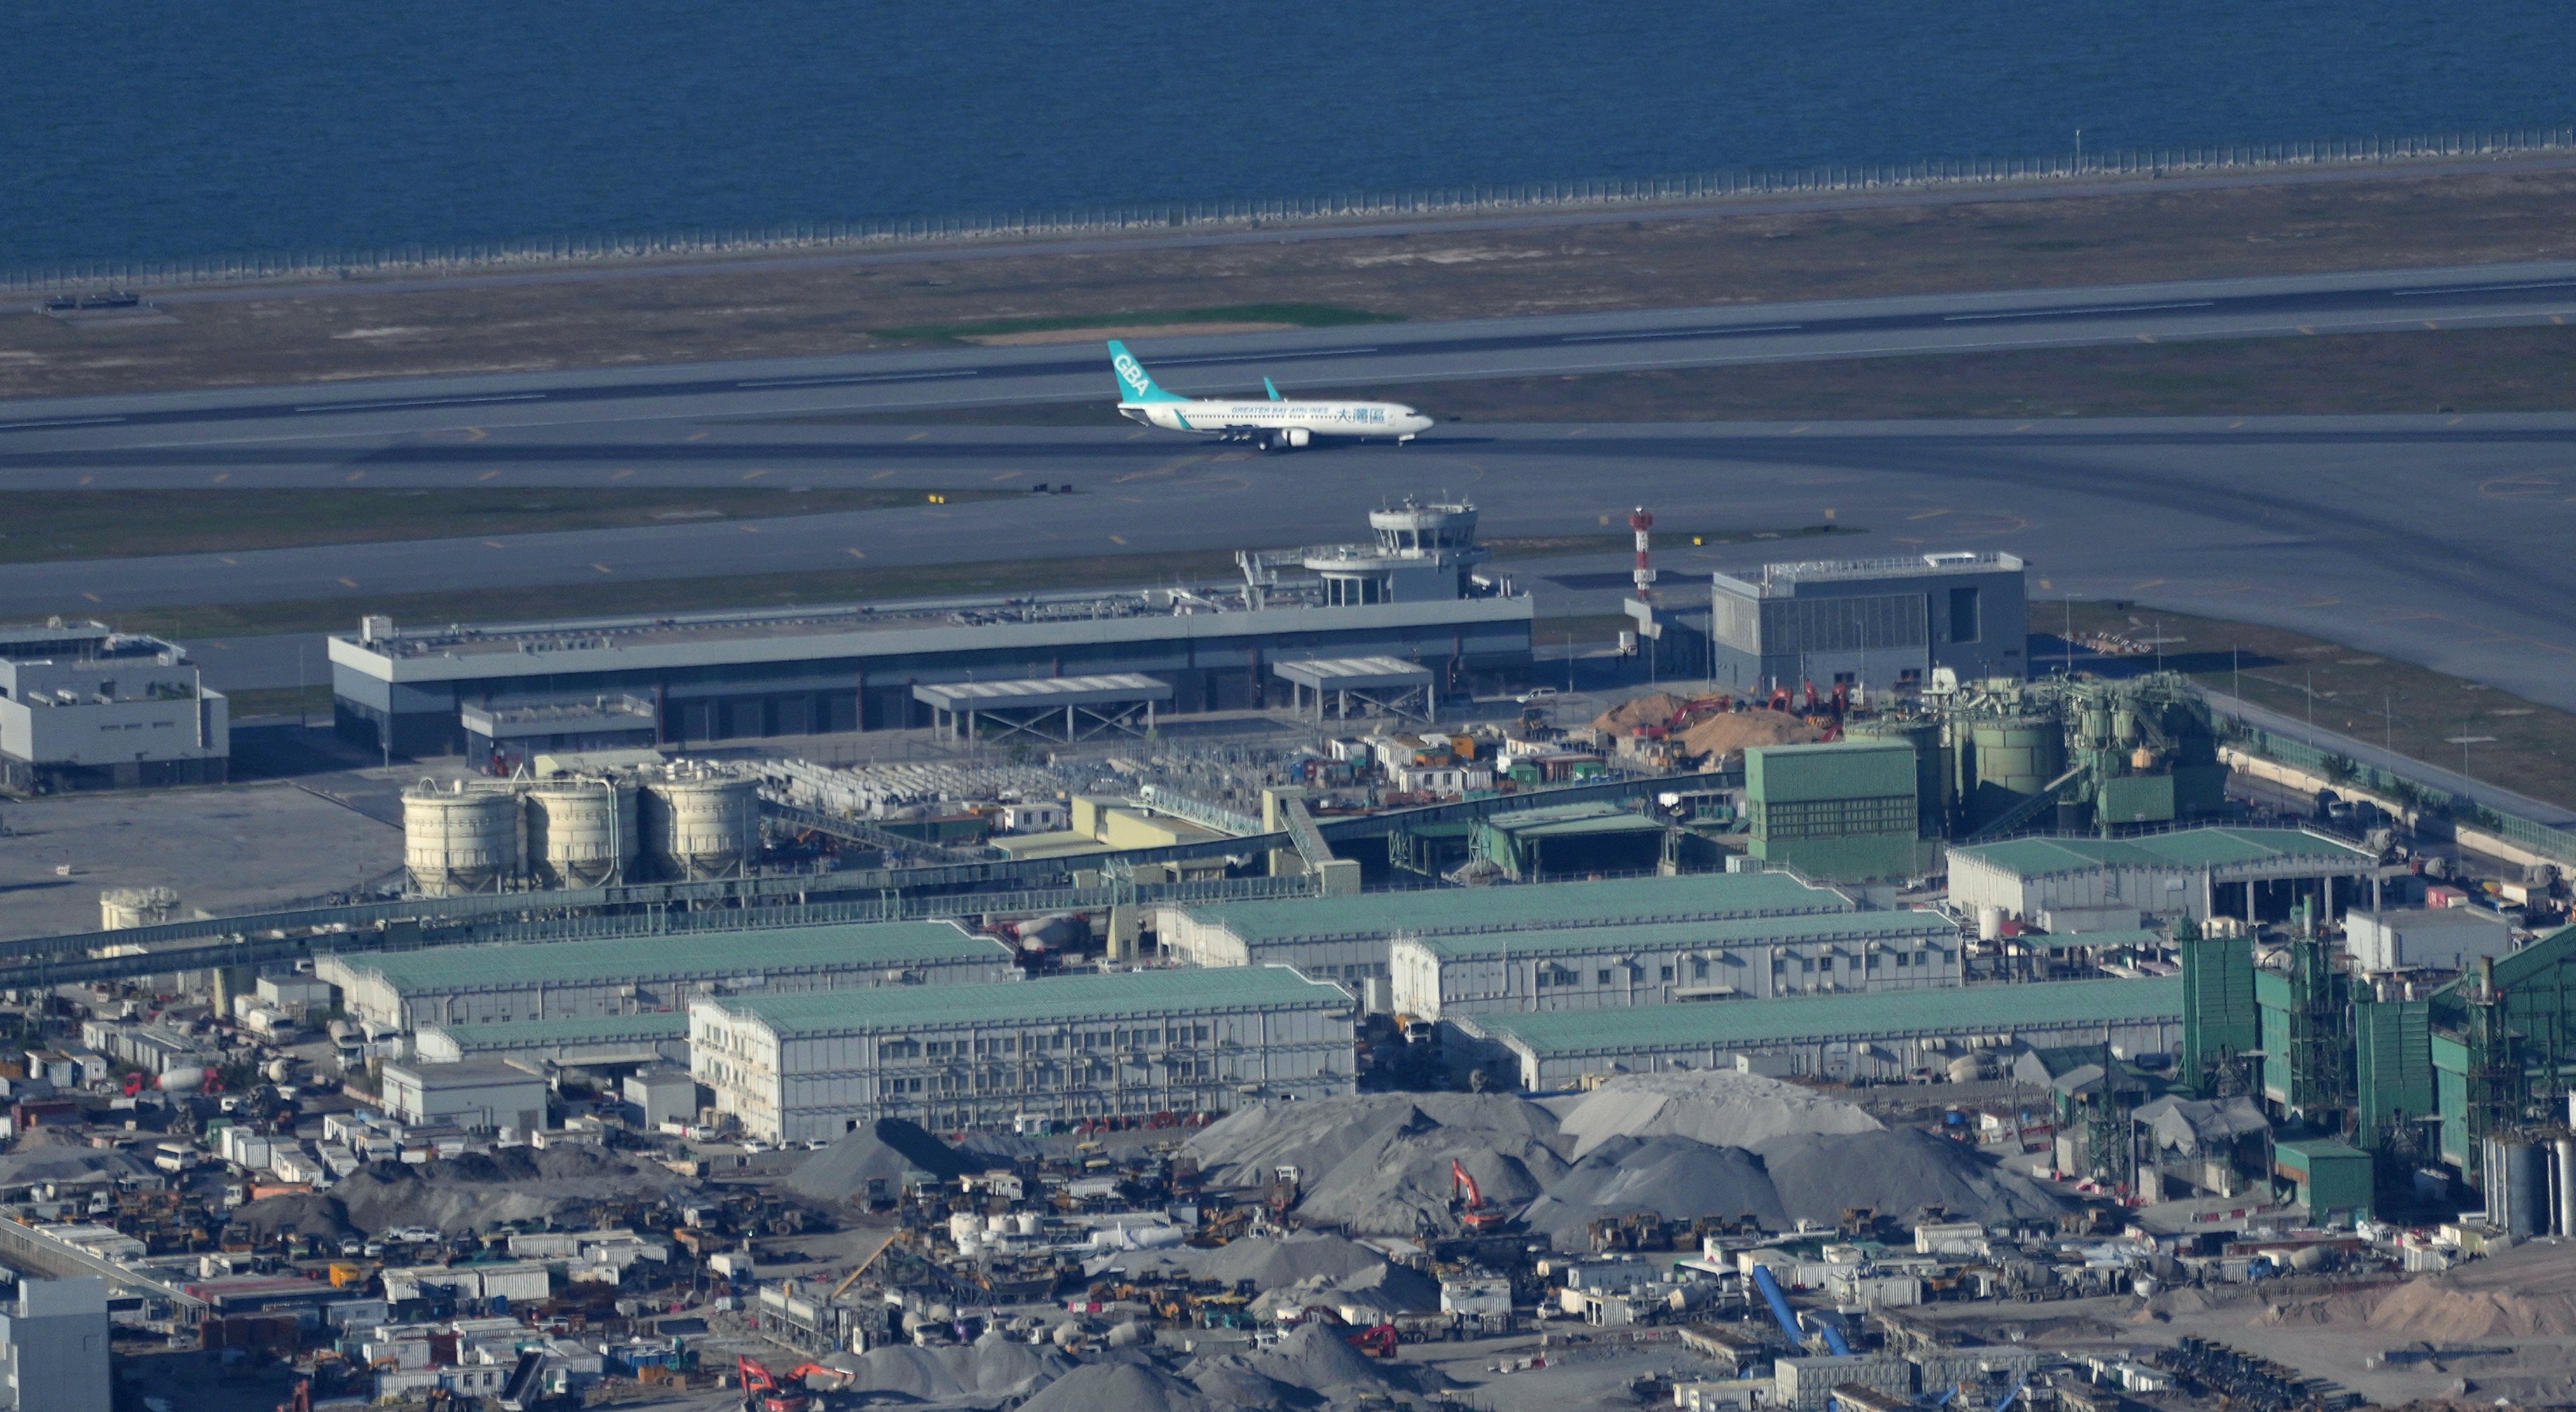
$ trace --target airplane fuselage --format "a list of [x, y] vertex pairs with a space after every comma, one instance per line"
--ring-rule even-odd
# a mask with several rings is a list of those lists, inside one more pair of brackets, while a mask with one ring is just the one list
[[1121, 415], [1144, 425], [1284, 448], [1330, 438], [1383, 438], [1406, 442], [1434, 425], [1432, 419], [1407, 406], [1392, 403], [1192, 399], [1184, 401], [1139, 402], [1123, 401], [1117, 405]]

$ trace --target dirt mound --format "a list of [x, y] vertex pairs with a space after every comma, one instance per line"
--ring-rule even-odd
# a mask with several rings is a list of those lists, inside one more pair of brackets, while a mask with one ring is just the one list
[[1596, 717], [1592, 723], [1593, 728], [1616, 735], [1624, 735], [1637, 726], [1662, 726], [1687, 704], [1684, 699], [1667, 693], [1654, 692], [1625, 701]]
[[[1270, 1388], [1286, 1388], [1338, 1402], [1395, 1391], [1432, 1392], [1446, 1384], [1436, 1371], [1416, 1365], [1378, 1363], [1349, 1346], [1337, 1330], [1311, 1320], [1293, 1327], [1274, 1347], [1249, 1349], [1198, 1358], [1182, 1368], [1182, 1374], [1212, 1398], [1222, 1401]], [[1266, 1397], [1261, 1403], [1278, 1405]]]
[[1939, 1207], [1954, 1218], [1991, 1222], [2027, 1217], [2052, 1217], [2064, 1209], [2063, 1201], [2027, 1177], [2008, 1170], [1971, 1147], [1917, 1130], [1886, 1130], [1844, 1134], [1800, 1134], [1774, 1139], [1758, 1146], [1786, 1217], [1833, 1224], [1846, 1209], [1864, 1208], [1905, 1221], [1928, 1207]]
[[1561, 1135], [1574, 1140], [1566, 1155], [1579, 1160], [1613, 1137], [1677, 1136], [1720, 1146], [1752, 1147], [1777, 1137], [1805, 1133], [1854, 1133], [1880, 1130], [1883, 1126], [1856, 1105], [1776, 1079], [1727, 1070], [1621, 1075], [1573, 1101], [1559, 1100], [1548, 1105], [1561, 1114]]
[[1365, 1234], [1414, 1235], [1424, 1229], [1450, 1229], [1451, 1161], [1461, 1163], [1488, 1199], [1503, 1206], [1525, 1205], [1566, 1169], [1553, 1147], [1556, 1119], [1543, 1108], [1511, 1095], [1426, 1094], [1369, 1094], [1259, 1107], [1232, 1114], [1195, 1136], [1188, 1145], [1217, 1182], [1238, 1187], [1259, 1186], [1281, 1165], [1297, 1166], [1304, 1194], [1298, 1206], [1308, 1219]]
[[828, 1203], [869, 1198], [871, 1182], [881, 1183], [885, 1196], [899, 1195], [908, 1173], [918, 1172], [944, 1183], [985, 1168], [982, 1159], [955, 1149], [916, 1124], [900, 1119], [879, 1119], [869, 1129], [852, 1132], [802, 1164], [783, 1183], [791, 1191], [812, 1201]]
[[[2359, 1322], [2388, 1333], [2439, 1343], [2474, 1343], [2493, 1339], [2576, 1336], [2576, 1264], [2560, 1245], [2528, 1245], [2441, 1275], [2420, 1277], [2386, 1291], [2358, 1291], [2321, 1300], [2311, 1316], [2322, 1322]], [[2283, 1323], [2297, 1317], [2284, 1310]]]
[[850, 1391], [867, 1394], [890, 1394], [914, 1402], [986, 1407], [1010, 1399], [1025, 1399], [1077, 1366], [1076, 1361], [1058, 1351], [1015, 1342], [990, 1331], [971, 1345], [927, 1347], [904, 1344], [881, 1347], [832, 1361], [856, 1375], [846, 1386]]
[[1651, 1137], [1613, 1137], [1603, 1141], [1527, 1208], [1522, 1218], [1531, 1230], [1549, 1235], [1558, 1249], [1585, 1249], [1588, 1222], [1650, 1209], [1670, 1219], [1693, 1219], [1705, 1215], [1734, 1219], [1750, 1213], [1767, 1229], [1783, 1229], [1791, 1225], [1763, 1160], [1743, 1148], [1717, 1146], [1683, 1137], [1666, 1135]]
[[561, 1213], [607, 1200], [667, 1196], [687, 1189], [691, 1183], [659, 1166], [639, 1166], [595, 1147], [512, 1148], [415, 1164], [380, 1161], [352, 1175], [333, 1189], [351, 1223], [370, 1233], [397, 1226], [426, 1226], [448, 1233], [485, 1230], [523, 1220], [550, 1219]]
[[255, 1243], [263, 1244], [281, 1235], [305, 1235], [333, 1241], [360, 1233], [350, 1222], [343, 1202], [336, 1196], [295, 1192], [254, 1201], [233, 1210], [227, 1221], [227, 1232], [245, 1235]]
[[1216, 1406], [1194, 1386], [1145, 1362], [1086, 1364], [1064, 1374], [1021, 1405], [1022, 1412], [1176, 1412], [1211, 1412]]
[[1713, 715], [1684, 729], [1680, 738], [1684, 754], [1710, 757], [1713, 764], [1740, 756], [1747, 747], [1815, 742], [1821, 740], [1824, 732], [1802, 719], [1783, 712], [1761, 709]]

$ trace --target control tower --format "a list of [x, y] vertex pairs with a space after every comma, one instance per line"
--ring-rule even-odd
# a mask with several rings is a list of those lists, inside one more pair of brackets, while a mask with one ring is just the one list
[[1322, 581], [1323, 606], [1361, 606], [1370, 604], [1453, 600], [1471, 596], [1472, 568], [1489, 557], [1489, 550], [1476, 543], [1477, 509], [1466, 503], [1419, 503], [1409, 498], [1394, 506], [1370, 512], [1374, 543], [1321, 546], [1298, 551], [1298, 563]]

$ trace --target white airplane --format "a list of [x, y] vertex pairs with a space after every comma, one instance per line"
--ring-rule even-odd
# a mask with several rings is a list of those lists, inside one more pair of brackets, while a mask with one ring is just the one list
[[1122, 342], [1110, 339], [1107, 344], [1120, 389], [1119, 413], [1125, 418], [1153, 427], [1215, 436], [1222, 440], [1254, 442], [1266, 450], [1300, 449], [1321, 438], [1390, 438], [1405, 444], [1434, 425], [1434, 419], [1402, 404], [1375, 402], [1293, 402], [1283, 398], [1269, 378], [1263, 379], [1269, 401], [1192, 399], [1162, 389]]

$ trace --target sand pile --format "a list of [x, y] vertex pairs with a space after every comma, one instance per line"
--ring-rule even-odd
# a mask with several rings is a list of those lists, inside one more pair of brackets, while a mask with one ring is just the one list
[[1077, 1361], [1056, 1350], [1013, 1341], [996, 1332], [988, 1332], [970, 1345], [926, 1347], [901, 1344], [872, 1349], [864, 1354], [836, 1356], [830, 1363], [857, 1375], [846, 1386], [851, 1391], [864, 1394], [888, 1394], [906, 1401], [954, 1406], [994, 1406], [1006, 1400], [1025, 1399], [1078, 1366]]
[[2391, 1334], [2438, 1343], [2479, 1343], [2493, 1340], [2576, 1335], [2576, 1263], [2561, 1245], [2526, 1245], [2440, 1275], [2416, 1278], [2389, 1290], [2357, 1291], [2308, 1302], [2263, 1321], [2277, 1323], [2308, 1322], [2364, 1325]]
[[1191, 1384], [1144, 1362], [1088, 1363], [1070, 1370], [1021, 1404], [1021, 1412], [1211, 1412], [1218, 1406]]
[[1684, 752], [1691, 755], [1709, 755], [1713, 764], [1742, 754], [1746, 747], [1814, 742], [1823, 739], [1823, 732], [1802, 719], [1783, 712], [1761, 709], [1713, 715], [1685, 729], [1679, 738]]
[[1579, 1160], [1613, 1137], [1677, 1136], [1719, 1146], [1756, 1147], [1774, 1138], [1794, 1134], [1874, 1132], [1884, 1126], [1854, 1104], [1772, 1078], [1726, 1070], [1623, 1075], [1578, 1098], [1560, 1099], [1547, 1105], [1561, 1115], [1561, 1150]]
[[1767, 1229], [1786, 1229], [1790, 1224], [1770, 1175], [1759, 1156], [1740, 1148], [1718, 1146], [1670, 1135], [1650, 1137], [1614, 1137], [1600, 1143], [1522, 1213], [1529, 1230], [1549, 1236], [1558, 1249], [1585, 1249], [1591, 1220], [1650, 1210], [1672, 1219], [1693, 1219], [1705, 1215], [1733, 1220], [1750, 1213]]
[[1593, 728], [1616, 735], [1624, 735], [1637, 726], [1662, 726], [1687, 704], [1682, 698], [1666, 693], [1654, 692], [1625, 701], [1600, 714], [1592, 723]]
[[1188, 1146], [1217, 1183], [1238, 1187], [1259, 1186], [1281, 1165], [1298, 1166], [1304, 1193], [1298, 1209], [1311, 1222], [1340, 1225], [1358, 1233], [1413, 1235], [1425, 1229], [1450, 1230], [1451, 1162], [1461, 1163], [1489, 1200], [1507, 1207], [1526, 1204], [1566, 1169], [1551, 1145], [1557, 1123], [1546, 1110], [1512, 1095], [1376, 1094], [1257, 1107], [1226, 1117], [1194, 1137]]
[[1858, 1133], [1792, 1135], [1773, 1139], [1757, 1146], [1786, 1217], [1829, 1223], [1838, 1220], [1846, 1209], [1863, 1208], [1905, 1221], [1928, 1207], [1939, 1207], [1954, 1218], [1991, 1223], [2021, 1217], [2052, 1217], [2065, 1208], [2062, 1200], [2024, 1175], [2007, 1169], [1971, 1147], [1917, 1130], [1884, 1130]]
[[397, 1226], [426, 1226], [448, 1233], [485, 1230], [523, 1220], [549, 1219], [567, 1210], [613, 1199], [666, 1196], [687, 1189], [691, 1183], [662, 1167], [635, 1165], [595, 1147], [511, 1148], [418, 1164], [379, 1162], [357, 1172], [333, 1189], [351, 1223], [370, 1233]]
[[826, 1203], [869, 1199], [872, 1181], [881, 1182], [885, 1196], [900, 1195], [909, 1173], [919, 1172], [943, 1183], [986, 1168], [983, 1158], [957, 1150], [916, 1124], [901, 1119], [880, 1119], [869, 1128], [849, 1133], [803, 1163], [783, 1182], [787, 1189], [806, 1199]]

